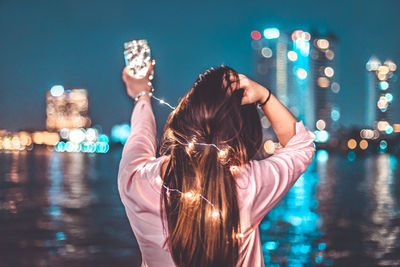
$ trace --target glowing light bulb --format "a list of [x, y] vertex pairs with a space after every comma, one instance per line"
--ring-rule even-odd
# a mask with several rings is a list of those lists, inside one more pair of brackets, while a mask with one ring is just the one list
[[219, 156], [224, 157], [226, 154], [226, 152], [222, 150], [219, 151]]
[[157, 177], [156, 176], [155, 181], [158, 185], [161, 185], [163, 181], [162, 181], [161, 177]]
[[187, 192], [183, 195], [187, 198], [192, 198], [193, 197], [193, 193], [189, 191], [190, 192]]
[[211, 215], [213, 215], [211, 216], [215, 218], [219, 216], [219, 212], [215, 210], [214, 210]]
[[194, 146], [195, 145], [191, 142], [189, 142], [188, 145], [191, 150]]
[[162, 104], [166, 103], [165, 102], [165, 101], [161, 99], [159, 102]]
[[239, 171], [239, 167], [234, 165], [230, 167], [230, 171], [234, 174], [238, 172]]

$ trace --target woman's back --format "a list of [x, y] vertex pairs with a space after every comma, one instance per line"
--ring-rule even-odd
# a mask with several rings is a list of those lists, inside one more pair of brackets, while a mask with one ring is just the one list
[[[136, 105], [131, 118], [132, 133], [124, 147], [118, 177], [119, 191], [132, 228], [142, 252], [143, 266], [175, 266], [166, 240], [169, 234], [163, 227], [163, 220], [165, 225], [166, 219], [162, 219], [160, 196], [163, 183], [161, 172], [162, 163], [168, 159], [167, 155], [155, 158], [157, 145], [155, 120], [150, 103], [146, 101], [139, 101]], [[237, 234], [240, 240], [239, 255], [237, 266], [264, 266], [258, 226], [263, 218], [274, 205], [282, 198], [311, 163], [315, 149], [313, 142], [316, 136], [304, 127], [303, 122], [295, 122], [295, 134], [284, 147], [278, 147], [274, 155], [261, 161], [251, 160], [239, 170], [235, 177], [240, 217], [241, 233]]]

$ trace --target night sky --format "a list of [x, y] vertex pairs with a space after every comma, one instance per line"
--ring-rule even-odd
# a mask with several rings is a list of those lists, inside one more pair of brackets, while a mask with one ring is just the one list
[[[156, 63], [156, 95], [175, 105], [180, 97], [189, 89], [199, 73], [210, 67], [225, 64], [253, 78], [254, 66], [249, 32], [275, 26], [283, 30], [316, 30], [322, 32], [332, 32], [338, 36], [337, 65], [341, 68], [336, 70], [341, 87], [338, 99], [342, 115], [340, 122], [345, 126], [362, 124], [364, 117], [366, 86], [366, 75], [365, 64], [372, 54], [382, 59], [390, 58], [400, 66], [400, 36], [398, 32], [400, 25], [400, 0], [366, 1], [296, 1], [292, 0], [272, 1], [106, 1], [49, 1], [0, 0], [0, 129], [45, 129], [45, 93], [52, 85], [61, 84], [67, 89], [86, 88], [90, 95], [90, 113], [93, 123], [102, 125], [107, 133], [114, 124], [128, 121], [134, 102], [126, 96], [121, 78], [121, 71], [124, 65], [123, 54], [123, 43], [133, 39], [148, 39]], [[154, 110], [161, 128], [170, 109], [155, 103]], [[395, 85], [393, 106], [399, 106], [399, 81]], [[400, 121], [400, 116], [395, 115], [396, 120]]]

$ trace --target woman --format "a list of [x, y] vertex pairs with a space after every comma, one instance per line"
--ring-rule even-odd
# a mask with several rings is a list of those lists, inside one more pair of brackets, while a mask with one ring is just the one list
[[[122, 77], [126, 85], [128, 95], [138, 100], [131, 116], [131, 134], [123, 149], [118, 178], [119, 192], [142, 254], [142, 266], [264, 266], [258, 226], [266, 214], [288, 191], [312, 161], [315, 149], [314, 144], [315, 135], [306, 129], [268, 89], [226, 66], [210, 69], [201, 75], [168, 118], [160, 146], [160, 157], [156, 158], [156, 126], [151, 104], [149, 77], [154, 69], [152, 64], [145, 79], [134, 79], [125, 68]], [[257, 108], [254, 103], [258, 104], [271, 123], [280, 143], [273, 156], [259, 161], [252, 159], [262, 144], [262, 131]]]

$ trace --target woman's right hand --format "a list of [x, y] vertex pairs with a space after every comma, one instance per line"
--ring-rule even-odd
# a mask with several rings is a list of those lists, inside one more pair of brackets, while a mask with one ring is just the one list
[[258, 102], [262, 103], [263, 102], [267, 99], [268, 95], [268, 89], [254, 81], [250, 79], [246, 76], [243, 74], [239, 74], [239, 88], [243, 88], [244, 90], [243, 96], [241, 104], [243, 105]]

